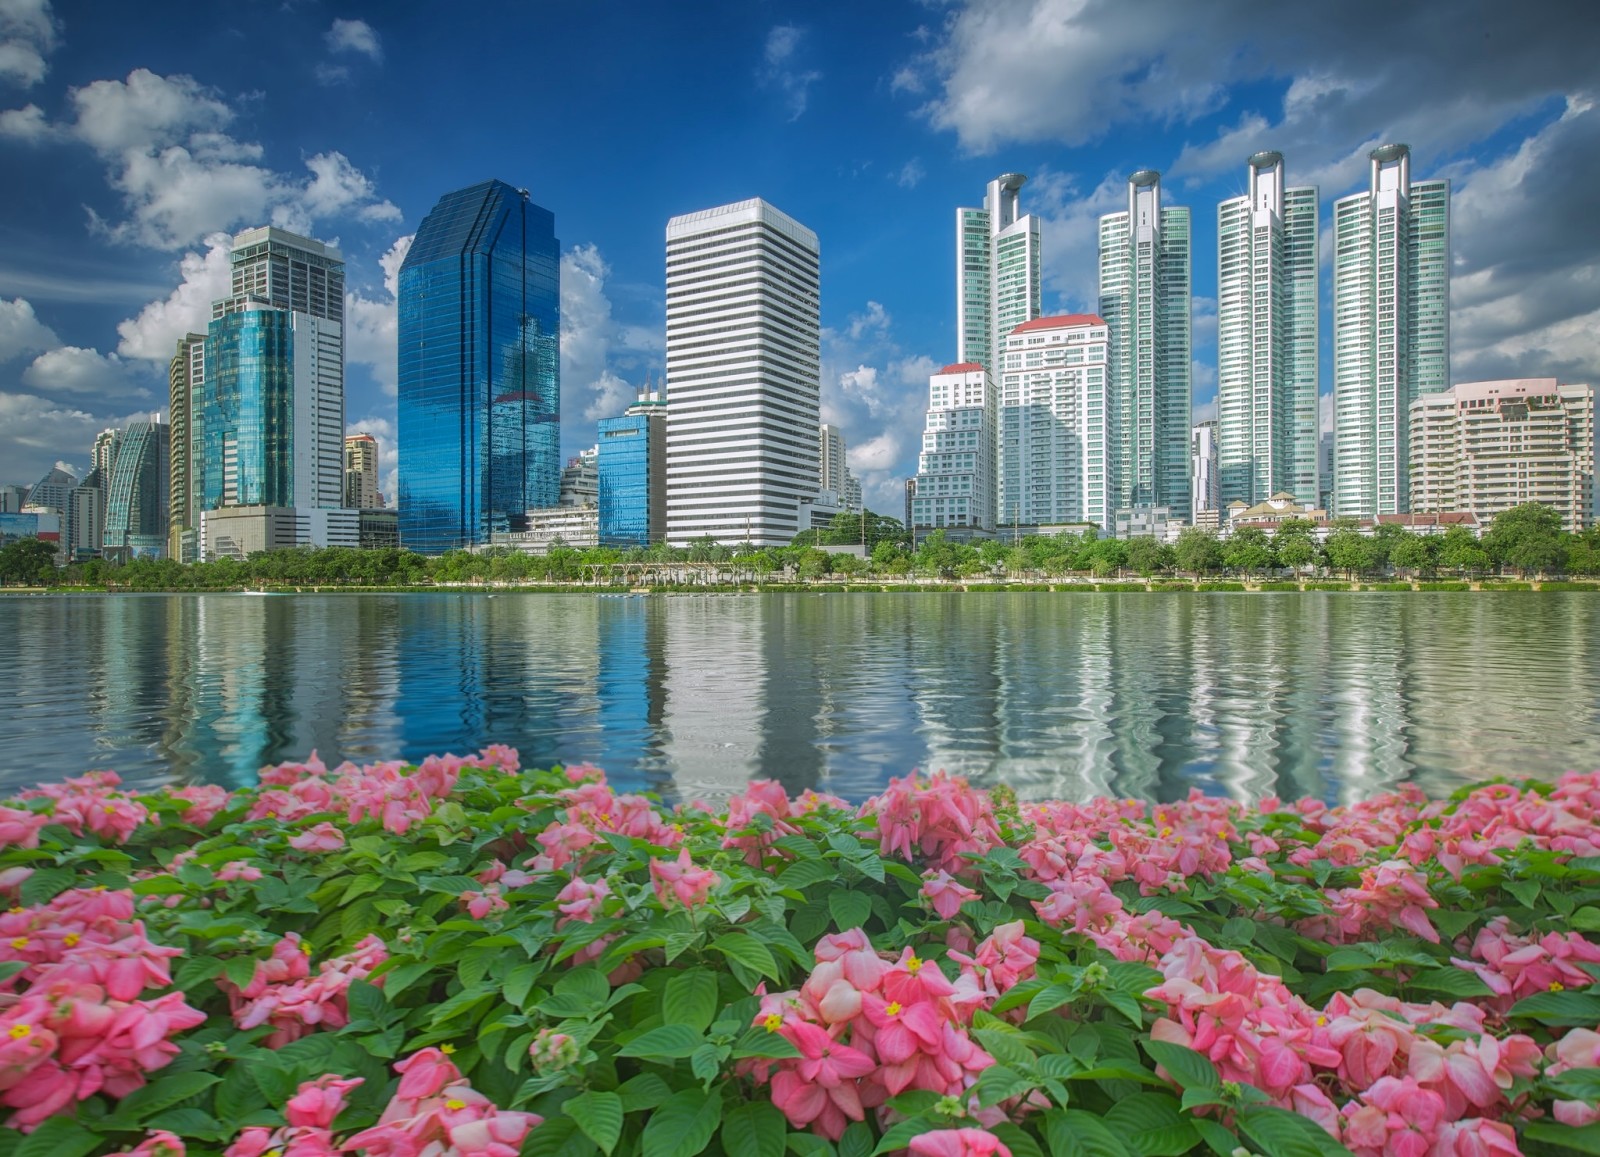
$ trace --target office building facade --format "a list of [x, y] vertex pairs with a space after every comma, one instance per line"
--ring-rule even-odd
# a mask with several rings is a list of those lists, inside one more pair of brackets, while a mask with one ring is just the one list
[[379, 509], [384, 505], [378, 488], [379, 472], [379, 447], [376, 439], [371, 435], [364, 432], [346, 436], [344, 440], [345, 468], [344, 507], [358, 509]]
[[660, 393], [646, 388], [623, 415], [598, 420], [597, 466], [599, 495], [598, 541], [601, 545], [621, 548], [646, 547], [666, 540], [666, 405]]
[[1284, 159], [1278, 152], [1261, 152], [1248, 159], [1246, 195], [1222, 202], [1218, 208], [1218, 450], [1222, 499], [1253, 505], [1278, 492], [1290, 492], [1313, 504], [1318, 493], [1318, 190], [1315, 186], [1286, 187]]
[[1110, 328], [1105, 320], [1091, 313], [1038, 318], [1018, 326], [1006, 339], [1001, 380], [998, 501], [1000, 521], [1007, 525], [1047, 525], [1090, 522], [1108, 531], [1117, 509], [1114, 484], [1118, 463], [1116, 401], [1110, 359]]
[[1041, 316], [1041, 254], [1039, 218], [1019, 213], [1019, 190], [1027, 179], [1023, 174], [1006, 173], [989, 183], [982, 208], [957, 208], [956, 218], [957, 363], [978, 363], [998, 379], [998, 363], [1006, 338], [1016, 326]]
[[1334, 202], [1334, 301], [1335, 515], [1369, 517], [1407, 511], [1409, 504], [1409, 414], [1413, 400], [1449, 387], [1449, 181], [1412, 181], [1408, 146], [1385, 145], [1370, 153], [1370, 189]]
[[490, 534], [522, 528], [528, 510], [556, 504], [561, 466], [559, 454], [559, 247], [552, 213], [531, 202], [526, 192], [499, 181], [490, 181], [445, 195], [422, 222], [400, 270], [398, 290], [399, 440], [399, 502], [402, 539], [407, 548], [429, 554], [490, 542]]
[[1198, 517], [1203, 513], [1218, 513], [1222, 507], [1222, 493], [1219, 469], [1218, 423], [1214, 420], [1194, 424], [1191, 435], [1191, 488], [1192, 494], [1191, 525], [1199, 525], [1202, 520]]
[[169, 513], [170, 425], [156, 420], [130, 423], [121, 433], [109, 478], [105, 481], [104, 523], [102, 552], [105, 557], [123, 560], [165, 557], [168, 547]]
[[1114, 507], [1164, 506], [1181, 517], [1192, 509], [1189, 481], [1192, 385], [1191, 352], [1191, 222], [1189, 209], [1163, 205], [1159, 172], [1143, 170], [1131, 175], [1128, 188], [1128, 209], [1099, 219], [1100, 316], [1109, 328], [1111, 380], [1118, 408]]
[[928, 410], [912, 497], [908, 500], [912, 527], [928, 529], [959, 528], [991, 532], [997, 525], [996, 491], [998, 398], [990, 372], [977, 362], [949, 364], [930, 377]]
[[196, 467], [201, 449], [200, 422], [203, 406], [205, 334], [190, 333], [178, 339], [174, 355], [169, 365], [169, 397], [170, 433], [168, 495], [168, 557], [185, 562], [195, 561], [198, 556], [196, 542], [201, 495]]
[[1413, 400], [1408, 418], [1410, 511], [1420, 513], [1467, 512], [1486, 524], [1499, 513], [1526, 502], [1539, 502], [1560, 512], [1565, 530], [1578, 534], [1596, 523], [1596, 392], [1593, 386], [1560, 384], [1553, 378], [1460, 383]]
[[666, 229], [667, 386], [669, 391], [666, 470], [668, 541], [677, 547], [707, 535], [720, 542], [775, 546], [786, 545], [800, 528], [800, 505], [815, 498], [818, 487], [820, 316], [819, 246], [814, 232], [759, 198], [672, 218]]

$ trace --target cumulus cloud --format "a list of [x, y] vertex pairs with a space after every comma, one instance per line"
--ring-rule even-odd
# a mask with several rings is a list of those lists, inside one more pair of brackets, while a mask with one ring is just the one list
[[374, 61], [382, 61], [381, 44], [377, 33], [370, 24], [362, 20], [335, 19], [324, 38], [328, 51], [336, 53], [354, 53], [363, 55]]
[[99, 80], [70, 91], [71, 120], [52, 124], [34, 105], [0, 114], [0, 134], [37, 143], [54, 137], [76, 140], [91, 147], [107, 166], [109, 183], [122, 197], [126, 219], [112, 223], [91, 211], [91, 225], [113, 240], [167, 249], [193, 244], [214, 231], [267, 221], [308, 229], [325, 220], [348, 217], [367, 222], [399, 219], [399, 209], [378, 197], [372, 182], [338, 152], [318, 153], [305, 162], [309, 176], [281, 173], [262, 165], [263, 147], [228, 135], [235, 110], [214, 90], [185, 75], [163, 76], [138, 68], [124, 80]]
[[[656, 330], [621, 325], [614, 316], [605, 283], [612, 272], [596, 245], [579, 245], [563, 255], [561, 266], [561, 365], [563, 426], [572, 428], [580, 417], [585, 423], [619, 414], [636, 399], [638, 383], [658, 364], [662, 338]], [[587, 431], [576, 435], [585, 446], [593, 440]], [[634, 376], [630, 382], [623, 373]]]
[[191, 332], [205, 332], [210, 320], [212, 302], [231, 292], [230, 254], [232, 237], [225, 233], [215, 233], [205, 239], [206, 252], [189, 251], [179, 262], [180, 282], [167, 298], [148, 303], [135, 317], [123, 321], [117, 326], [120, 339], [117, 351], [123, 357], [165, 361], [173, 356], [178, 339]]
[[1359, 0], [1336, 6], [1296, 5], [1265, 21], [1255, 0], [1216, 0], [1198, 21], [1188, 0], [1154, 0], [1133, 6], [1112, 0], [967, 0], [952, 11], [932, 46], [899, 67], [892, 86], [897, 92], [934, 94], [918, 110], [935, 127], [954, 132], [968, 151], [987, 152], [1009, 142], [1056, 141], [1076, 145], [1105, 138], [1123, 124], [1184, 124], [1223, 108], [1231, 86], [1287, 78], [1290, 86], [1276, 108], [1243, 108], [1220, 138], [1188, 148], [1172, 172], [1201, 175], [1235, 167], [1256, 148], [1273, 147], [1288, 154], [1296, 181], [1320, 174], [1330, 183], [1358, 178], [1363, 145], [1377, 136], [1425, 142], [1433, 157], [1447, 156], [1552, 97], [1589, 86], [1594, 69], [1588, 39], [1571, 32], [1594, 24], [1590, 0], [1545, 0], [1529, 9], [1477, 0], [1443, 22], [1435, 8]]
[[92, 413], [78, 403], [64, 403], [21, 393], [0, 393], [0, 483], [29, 485], [57, 464], [81, 477], [82, 469], [59, 461], [65, 448], [71, 447], [86, 455], [96, 433], [114, 423]]
[[397, 239], [379, 260], [384, 274], [384, 294], [371, 299], [351, 290], [346, 297], [345, 328], [347, 362], [368, 365], [383, 392], [391, 397], [397, 395], [397, 299], [399, 270], [414, 240], [414, 235], [406, 235]]
[[43, 80], [48, 71], [47, 58], [56, 46], [58, 26], [48, 0], [0, 0], [0, 83], [29, 88]]
[[73, 346], [61, 346], [39, 355], [22, 374], [22, 384], [48, 398], [58, 399], [64, 396], [90, 399], [102, 403], [115, 401], [122, 402], [155, 398], [149, 387], [150, 379], [115, 354], [102, 354], [95, 350]]
[[904, 188], [914, 188], [926, 177], [926, 170], [919, 158], [912, 158], [901, 167], [894, 175], [897, 184]]
[[762, 66], [758, 74], [762, 86], [777, 91], [782, 97], [791, 122], [798, 119], [807, 109], [810, 86], [822, 77], [820, 72], [797, 67], [797, 52], [804, 37], [804, 30], [792, 25], [778, 25], [770, 30], [765, 42]]
[[1087, 190], [1079, 177], [1043, 167], [1024, 187], [1020, 197], [1023, 212], [1037, 215], [1041, 221], [1042, 276], [1046, 313], [1067, 312], [1094, 312], [1098, 307], [1098, 217], [1127, 208], [1126, 174], [1108, 172]]
[[61, 344], [53, 330], [38, 319], [31, 303], [25, 299], [18, 298], [8, 301], [0, 298], [0, 363], [7, 362], [21, 355], [40, 352], [55, 348]]

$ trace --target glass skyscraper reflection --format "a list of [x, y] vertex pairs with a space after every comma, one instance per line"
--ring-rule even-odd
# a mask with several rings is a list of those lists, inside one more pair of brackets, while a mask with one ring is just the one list
[[398, 291], [399, 449], [399, 512], [402, 543], [410, 549], [429, 554], [489, 541], [490, 533], [526, 529], [526, 510], [556, 504], [559, 484], [559, 254], [552, 213], [530, 202], [527, 193], [498, 180], [444, 195], [420, 226], [400, 271]]

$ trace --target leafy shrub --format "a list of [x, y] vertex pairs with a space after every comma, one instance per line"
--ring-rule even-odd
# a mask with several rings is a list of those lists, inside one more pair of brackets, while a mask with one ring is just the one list
[[1262, 591], [1297, 591], [1301, 589], [1297, 582], [1289, 581], [1269, 581], [1260, 583], [1258, 589]]
[[1057, 1154], [1320, 1154], [1593, 1152], [1600, 1073], [1600, 945], [1600, 773], [1544, 784], [1483, 786], [1434, 805], [1413, 788], [1344, 808], [1214, 799], [1025, 804], [943, 776], [897, 780], [863, 806], [756, 782], [717, 812], [615, 793], [591, 766], [523, 773], [509, 748], [472, 756], [329, 770], [316, 761], [265, 769], [258, 790], [197, 787], [125, 793], [113, 773], [92, 773], [0, 806], [0, 1030], [0, 1152], [18, 1155], [356, 1153], [439, 1156], [854, 1157], [906, 1149], [918, 1157]]
[[1425, 591], [1437, 591], [1456, 592], [1467, 591], [1471, 589], [1470, 584], [1466, 582], [1454, 581], [1431, 581], [1418, 583], [1418, 589]]

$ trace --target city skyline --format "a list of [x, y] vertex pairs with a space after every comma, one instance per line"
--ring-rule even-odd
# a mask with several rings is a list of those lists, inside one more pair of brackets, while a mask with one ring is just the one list
[[[237, 12], [185, 22], [84, 19], [71, 5], [9, 2], [6, 38], [33, 51], [37, 66], [0, 77], [0, 157], [31, 179], [7, 194], [0, 278], [4, 482], [28, 482], [62, 457], [83, 472], [93, 432], [160, 406], [175, 342], [216, 295], [228, 261], [206, 236], [271, 220], [337, 240], [350, 261], [350, 424], [393, 446], [392, 282], [405, 239], [440, 192], [509, 168], [523, 139], [540, 140], [530, 191], [565, 221], [565, 457], [593, 441], [592, 420], [621, 410], [664, 352], [658, 230], [669, 215], [759, 192], [808, 222], [825, 240], [821, 416], [844, 431], [871, 507], [896, 511], [901, 479], [913, 473], [928, 374], [956, 357], [948, 214], [999, 171], [1029, 172], [1025, 208], [1041, 218], [1045, 312], [1094, 309], [1094, 224], [1140, 167], [1161, 169], [1171, 200], [1193, 209], [1196, 416], [1208, 417], [1215, 369], [1212, 205], [1242, 192], [1243, 160], [1263, 147], [1282, 151], [1295, 181], [1320, 185], [1325, 223], [1335, 198], [1362, 188], [1369, 148], [1392, 139], [1411, 144], [1419, 173], [1449, 175], [1456, 192], [1452, 381], [1547, 373], [1568, 381], [1595, 381], [1596, 223], [1579, 210], [1600, 124], [1572, 29], [1586, 20], [1581, 5], [1541, 4], [1534, 20], [1482, 6], [1439, 35], [1428, 9], [1380, 17], [1391, 34], [1376, 48], [1357, 35], [1379, 11], [1296, 12], [1266, 31], [1226, 4], [1202, 28], [1170, 5], [1138, 21], [1093, 4], [957, 4], [938, 19], [911, 3], [868, 13], [827, 5], [800, 13], [728, 10], [689, 39], [639, 8], [633, 35], [606, 43], [605, 82], [577, 117], [546, 115], [511, 136], [503, 113], [476, 107], [483, 131], [454, 133], [461, 111], [425, 109], [406, 84], [424, 49], [484, 34], [480, 16], [441, 32], [406, 10]], [[594, 69], [602, 22], [579, 12], [545, 19], [557, 66], [533, 96], [547, 103]], [[661, 101], [662, 43], [703, 64]], [[244, 56], [224, 47], [281, 23], [283, 47]], [[1395, 55], [1429, 28], [1430, 60]], [[1329, 335], [1322, 335], [1323, 407], [1332, 387]], [[709, 126], [686, 150], [670, 126]], [[1578, 180], [1538, 180], [1571, 165]], [[1012, 83], [986, 84], [998, 66]]]

